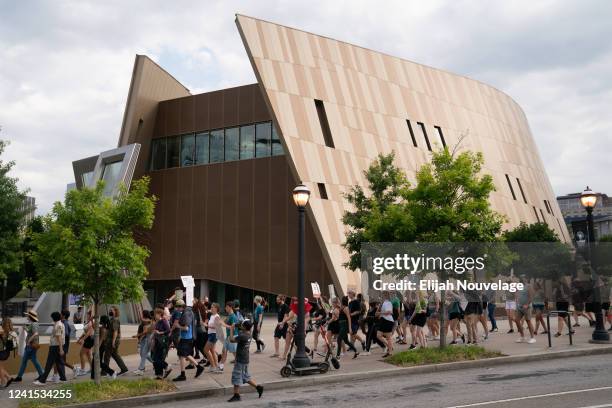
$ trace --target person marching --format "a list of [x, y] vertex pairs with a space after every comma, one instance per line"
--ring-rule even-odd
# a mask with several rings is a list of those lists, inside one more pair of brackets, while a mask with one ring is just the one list
[[253, 332], [252, 337], [256, 343], [257, 349], [256, 353], [260, 353], [264, 351], [265, 347], [264, 342], [260, 338], [263, 320], [264, 308], [262, 304], [263, 299], [260, 295], [254, 297], [254, 303], [256, 306], [253, 315]]
[[23, 329], [26, 333], [25, 350], [21, 360], [21, 364], [17, 376], [12, 380], [15, 382], [21, 382], [23, 374], [24, 374], [28, 361], [31, 361], [39, 375], [42, 376], [43, 370], [37, 359], [37, 351], [39, 348], [39, 336], [38, 315], [34, 310], [30, 310], [25, 314], [29, 322]]
[[256, 383], [249, 374], [248, 365], [249, 367], [249, 350], [251, 338], [250, 333], [252, 326], [251, 320], [244, 320], [240, 325], [239, 331], [237, 334], [232, 330], [229, 334], [229, 342], [236, 345], [236, 360], [232, 372], [233, 395], [227, 402], [236, 402], [242, 400], [239, 391], [241, 385], [248, 384], [256, 390], [260, 399], [264, 390], [263, 386]]

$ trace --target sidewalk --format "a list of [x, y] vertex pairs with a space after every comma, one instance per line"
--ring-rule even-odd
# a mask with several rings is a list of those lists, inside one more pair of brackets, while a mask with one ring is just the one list
[[[382, 350], [374, 347], [370, 356], [360, 356], [356, 359], [352, 360], [352, 352], [342, 357], [340, 370], [332, 369], [325, 375], [298, 377], [293, 376], [288, 379], [283, 379], [279, 372], [285, 361], [269, 356], [274, 352], [273, 339], [274, 320], [269, 317], [264, 323], [262, 340], [267, 344], [263, 354], [250, 354], [250, 373], [257, 382], [265, 384], [297, 384], [310, 385], [315, 377], [328, 382], [341, 377], [346, 378], [346, 374], [364, 378], [374, 372], [394, 372], [397, 368], [382, 361]], [[569, 346], [569, 336], [565, 335], [558, 338], [552, 338], [553, 346], [549, 349], [546, 335], [538, 335], [536, 344], [516, 343], [518, 333], [508, 334], [508, 320], [498, 320], [499, 332], [491, 333], [488, 340], [480, 343], [484, 348], [501, 351], [505, 356], [515, 356], [514, 362], [531, 358], [545, 358], [561, 352], [573, 351], [576, 355], [612, 351], [612, 345], [598, 345], [588, 343], [593, 330], [583, 318], [581, 327], [575, 328], [576, 333], [573, 337], [574, 346]], [[227, 363], [223, 374], [210, 374], [206, 371], [199, 379], [194, 379], [195, 370], [187, 370], [188, 381], [175, 383], [180, 391], [185, 393], [182, 398], [198, 395], [214, 394], [225, 393], [224, 389], [231, 386], [231, 376], [232, 364]], [[27, 389], [36, 387], [32, 384], [35, 378], [35, 374], [27, 373], [22, 383], [12, 385], [10, 389]], [[174, 369], [168, 379], [170, 380], [179, 374], [178, 360], [173, 349], [166, 360]], [[139, 358], [136, 354], [124, 355], [124, 361], [132, 371], [138, 366]], [[152, 366], [147, 363], [146, 376], [153, 376]], [[307, 345], [312, 346], [312, 334], [308, 334]], [[130, 372], [121, 378], [138, 378]], [[552, 320], [553, 333], [556, 333], [556, 318]], [[395, 351], [404, 350], [408, 347], [396, 345]], [[87, 381], [89, 377], [85, 376], [73, 381]], [[429, 346], [437, 346], [439, 341], [431, 341]], [[7, 391], [0, 391], [0, 399], [7, 399], [3, 394]], [[464, 363], [450, 363], [442, 366], [456, 365]], [[221, 352], [221, 345], [217, 343], [217, 351]], [[234, 358], [228, 356], [228, 362]], [[281, 341], [281, 352], [284, 345]], [[251, 351], [255, 350], [254, 342]], [[478, 362], [485, 365], [484, 360]], [[129, 352], [124, 348], [123, 353]], [[110, 364], [114, 368], [114, 361]], [[362, 348], [357, 344], [358, 350]], [[452, 347], [464, 347], [459, 345]]]

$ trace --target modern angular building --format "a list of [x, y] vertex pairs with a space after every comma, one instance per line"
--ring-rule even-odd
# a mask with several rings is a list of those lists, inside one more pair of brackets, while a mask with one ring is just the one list
[[[141, 239], [152, 251], [148, 264], [150, 276], [145, 286], [152, 301], [162, 299], [178, 284], [180, 275], [194, 275], [201, 293], [210, 293], [218, 302], [226, 298], [250, 299], [253, 293], [295, 293], [297, 250], [297, 211], [291, 199], [291, 190], [301, 180], [313, 191], [307, 211], [306, 280], [318, 282], [323, 289], [332, 283], [339, 294], [350, 288], [361, 289], [361, 274], [342, 267], [348, 256], [342, 246], [345, 230], [340, 218], [348, 207], [342, 195], [353, 185], [366, 185], [363, 172], [378, 154], [395, 151], [398, 165], [412, 178], [436, 147], [455, 146], [462, 137], [462, 148], [484, 152], [486, 172], [492, 175], [498, 190], [491, 195], [491, 207], [508, 217], [507, 229], [524, 222], [546, 222], [564, 240], [568, 239], [567, 230], [522, 109], [506, 94], [490, 86], [468, 78], [339, 41], [238, 14], [236, 23], [258, 83], [195, 95], [146, 56], [136, 56], [118, 147], [140, 145], [133, 177], [150, 176], [152, 193], [159, 198], [153, 230]], [[91, 163], [77, 175], [91, 171]]]

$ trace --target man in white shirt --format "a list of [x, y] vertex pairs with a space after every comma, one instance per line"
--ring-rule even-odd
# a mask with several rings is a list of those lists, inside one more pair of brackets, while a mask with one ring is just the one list
[[390, 356], [393, 351], [393, 346], [392, 335], [395, 323], [393, 319], [393, 306], [390, 300], [390, 296], [388, 291], [383, 291], [382, 295], [383, 301], [380, 310], [380, 319], [378, 323], [379, 327], [377, 332], [377, 336], [379, 340], [387, 344], [387, 348], [383, 358]]

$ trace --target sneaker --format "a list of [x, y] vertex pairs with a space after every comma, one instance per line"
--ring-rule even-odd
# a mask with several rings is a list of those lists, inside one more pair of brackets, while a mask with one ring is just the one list
[[386, 358], [392, 355], [389, 353], [387, 353], [383, 355], [382, 358]]
[[261, 398], [262, 394], [263, 394], [264, 388], [262, 385], [257, 385], [256, 388], [256, 390], [258, 394], [258, 398]]
[[523, 337], [518, 338], [515, 342], [517, 343], [521, 343], [525, 342], [525, 338]]
[[117, 380], [116, 379], [118, 375], [117, 372], [113, 372], [112, 376], [111, 374], [111, 379], [113, 380]]
[[7, 381], [6, 385], [5, 383], [5, 388], [7, 388], [14, 382], [14, 378], [9, 378]]
[[196, 378], [198, 378], [204, 371], [204, 367], [199, 365], [198, 365], [196, 369], [195, 379]]
[[416, 345], [415, 344], [411, 344], [409, 347], [409, 350], [412, 350], [416, 348]]
[[223, 369], [224, 368], [218, 367], [211, 373], [216, 374], [223, 374]]
[[140, 376], [144, 375], [144, 370], [136, 369], [138, 370], [134, 370], [133, 373], [135, 375]]
[[46, 382], [42, 382], [38, 380], [35, 380], [33, 383], [33, 384], [38, 386], [42, 386], [46, 385]]
[[261, 343], [261, 351], [262, 353], [265, 349], [266, 345], [263, 343]]
[[365, 351], [361, 353], [361, 355], [368, 356], [371, 354], [369, 351]]
[[193, 364], [190, 364], [184, 368], [189, 370], [191, 369], [195, 369], [196, 368]]
[[239, 394], [235, 394], [227, 401], [230, 402], [234, 402], [241, 401], [241, 396]]
[[532, 344], [536, 343], [536, 339], [532, 337], [533, 338], [530, 338], [527, 342], [528, 344]]
[[256, 354], [259, 354], [263, 351], [260, 349], [255, 351]]
[[169, 368], [164, 371], [163, 379], [166, 379], [172, 371], [172, 368]]
[[353, 359], [356, 359], [359, 355], [360, 353], [356, 351], [355, 350], [353, 357]]
[[128, 372], [127, 368], [126, 370], [123, 370], [118, 373], [117, 376], [121, 376]]
[[514, 333], [514, 329], [510, 329], [507, 333], [508, 334]]
[[274, 352], [271, 356], [270, 354], [270, 358], [274, 358], [279, 357], [279, 354], [275, 353]]
[[88, 369], [89, 370], [84, 370], [80, 369], [79, 372], [78, 376], [84, 376], [90, 374], [90, 370]]
[[176, 377], [171, 381], [175, 382], [182, 381], [186, 381], [186, 376], [182, 373], [178, 376]]
[[53, 382], [58, 382], [59, 380], [59, 374], [53, 374], [50, 381]]
[[491, 333], [496, 332], [499, 330], [496, 328], [492, 328], [489, 332]]
[[13, 382], [20, 382], [22, 381], [22, 377], [15, 377], [14, 379], [13, 377]]
[[224, 364], [220, 363], [218, 366], [219, 370], [223, 371], [224, 369]]
[[454, 340], [449, 343], [450, 345], [454, 345], [458, 344], [456, 340]]
[[556, 337], [560, 337], [562, 334], [559, 332], [558, 332], [553, 336]]

